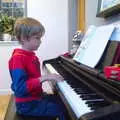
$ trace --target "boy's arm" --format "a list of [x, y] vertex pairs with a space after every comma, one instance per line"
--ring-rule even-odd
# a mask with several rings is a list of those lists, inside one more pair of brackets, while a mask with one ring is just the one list
[[29, 92], [32, 96], [40, 96], [40, 93], [41, 95], [43, 91], [42, 88], [42, 84], [39, 79], [40, 78], [33, 78], [35, 79], [30, 79], [26, 81], [27, 88]]
[[20, 97], [25, 96], [31, 96], [29, 95], [36, 96], [40, 96], [40, 95], [42, 91], [42, 87], [40, 86], [42, 86], [38, 78], [32, 79], [27, 79], [29, 78], [25, 70], [25, 67], [24, 62], [21, 61], [23, 61], [21, 57], [20, 56], [16, 56], [12, 58], [9, 62], [9, 68], [12, 80], [12, 86], [11, 86], [13, 91], [14, 91], [16, 96]]
[[50, 74], [42, 76], [41, 77], [40, 79], [41, 83], [48, 81], [50, 81], [56, 83], [64, 80], [64, 79], [61, 75], [55, 74]]

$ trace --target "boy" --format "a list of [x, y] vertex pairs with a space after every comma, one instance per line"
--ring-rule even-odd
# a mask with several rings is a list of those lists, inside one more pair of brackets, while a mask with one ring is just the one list
[[15, 48], [13, 52], [11, 57], [9, 61], [9, 69], [12, 81], [11, 87], [14, 93], [15, 97], [16, 105], [16, 109], [18, 114], [34, 116], [51, 116], [56, 117], [56, 116], [61, 120], [65, 120], [62, 106], [59, 102], [55, 97], [42, 97], [43, 91], [42, 86], [42, 82], [49, 80], [61, 81], [63, 78], [59, 75], [53, 74], [46, 76], [42, 76], [40, 70], [40, 63], [37, 56], [35, 55], [34, 51], [37, 50], [40, 45], [41, 41], [41, 37], [45, 34], [45, 30], [42, 24], [38, 21], [32, 18], [25, 17], [27, 18], [20, 18], [15, 22], [14, 29], [16, 37], [16, 38], [19, 42], [21, 44], [21, 48]]

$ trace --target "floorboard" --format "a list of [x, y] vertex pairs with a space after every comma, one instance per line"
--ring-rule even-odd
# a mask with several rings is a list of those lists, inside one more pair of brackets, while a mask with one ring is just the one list
[[6, 112], [7, 112], [8, 105], [10, 100], [10, 95], [0, 95], [0, 120], [4, 120]]

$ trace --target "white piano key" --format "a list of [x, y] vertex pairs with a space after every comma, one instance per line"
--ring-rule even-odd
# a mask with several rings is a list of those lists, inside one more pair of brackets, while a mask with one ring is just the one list
[[45, 66], [48, 70], [51, 74], [52, 73], [59, 74], [54, 68], [51, 64], [45, 64]]
[[59, 88], [64, 95], [65, 97], [68, 101], [68, 102], [73, 110], [77, 117], [78, 118], [82, 115], [86, 113], [91, 112], [91, 110], [87, 105], [84, 100], [83, 100], [79, 97], [78, 96], [71, 88], [67, 83], [66, 81], [62, 81], [62, 82], [57, 83]]

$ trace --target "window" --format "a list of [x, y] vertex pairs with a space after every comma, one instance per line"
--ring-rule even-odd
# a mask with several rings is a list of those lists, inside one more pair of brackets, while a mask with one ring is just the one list
[[1, 10], [1, 13], [6, 14], [9, 16], [12, 16], [16, 18], [18, 17], [22, 17], [25, 16], [25, 0], [0, 0], [1, 2], [0, 1], [1, 5], [1, 8], [0, 6]]
[[27, 0], [0, 0], [0, 41], [4, 42], [8, 42], [15, 41], [13, 30], [14, 26], [14, 23], [16, 18], [26, 16], [26, 4]]

